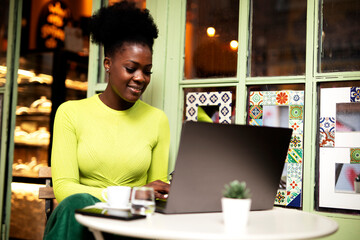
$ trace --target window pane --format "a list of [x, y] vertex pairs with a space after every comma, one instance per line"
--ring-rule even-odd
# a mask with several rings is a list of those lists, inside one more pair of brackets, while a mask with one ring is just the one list
[[[144, 9], [146, 6], [146, 0], [127, 0], [130, 2], [134, 2], [138, 8], [140, 8]], [[109, 5], [112, 5], [117, 2], [121, 2], [123, 0], [110, 0], [108, 1]]]
[[251, 76], [275, 76], [298, 75], [303, 75], [305, 72], [306, 23], [306, 0], [289, 1], [279, 0], [252, 0], [252, 23], [251, 56]]
[[[14, 154], [12, 163], [11, 208], [10, 227], [9, 231], [10, 239], [42, 239], [46, 222], [44, 206], [40, 201], [34, 201], [38, 195], [38, 185], [32, 184], [40, 182], [36, 180], [40, 168], [51, 164], [50, 156], [53, 122], [56, 110], [60, 104], [67, 100], [85, 98], [87, 89], [88, 58], [89, 40], [88, 23], [92, 10], [92, 0], [65, 1], [54, 1], [32, 0], [22, 2], [21, 30], [19, 68], [17, 80], [17, 93], [13, 93], [17, 96], [16, 116], [14, 134]], [[26, 211], [21, 210], [23, 205], [28, 207]]]
[[223, 77], [231, 77], [236, 76], [237, 62], [238, 29], [239, 9], [239, 0], [188, 0], [187, 5], [186, 34], [185, 43], [185, 79]]
[[360, 26], [360, 1], [356, 0], [344, 0], [340, 1], [336, 0], [323, 0], [323, 8], [319, 8], [323, 10], [322, 20], [322, 31], [320, 31], [321, 46], [320, 50], [321, 62], [319, 65], [321, 67], [319, 71], [324, 72], [351, 71], [360, 71], [360, 36], [359, 32]]
[[358, 203], [359, 193], [356, 187], [355, 177], [360, 174], [360, 89], [360, 81], [327, 82], [318, 84], [318, 105], [317, 140], [316, 145], [318, 149], [316, 164], [316, 190], [318, 193], [316, 197], [316, 210], [323, 210], [328, 211], [359, 214], [360, 210]]
[[9, 6], [9, 1], [5, 0], [0, 0], [0, 5], [2, 6], [0, 9], [0, 87], [4, 86], [6, 81], [6, 62], [7, 42], [8, 20], [9, 14], [8, 16]]

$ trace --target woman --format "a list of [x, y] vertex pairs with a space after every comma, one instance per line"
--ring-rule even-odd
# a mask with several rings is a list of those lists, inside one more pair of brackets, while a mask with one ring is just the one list
[[[52, 153], [52, 174], [55, 196], [60, 203], [51, 216], [45, 234], [49, 239], [58, 235], [55, 225], [60, 222], [56, 216], [63, 209], [61, 205], [72, 207], [70, 218], [76, 224], [73, 218], [73, 210], [103, 200], [101, 194], [107, 186], [120, 185], [133, 187], [146, 185], [154, 188], [156, 198], [165, 198], [169, 188], [167, 181], [169, 141], [170, 137], [167, 117], [163, 112], [141, 101], [140, 97], [150, 82], [152, 63], [152, 46], [158, 35], [158, 30], [152, 18], [147, 10], [141, 10], [127, 2], [121, 2], [109, 7], [100, 9], [91, 19], [90, 29], [92, 36], [92, 41], [104, 45], [104, 66], [108, 83], [104, 92], [87, 99], [67, 102], [61, 105], [57, 111], [54, 126], [54, 133]], [[81, 204], [74, 207], [75, 201]], [[66, 219], [67, 225], [70, 220]]]

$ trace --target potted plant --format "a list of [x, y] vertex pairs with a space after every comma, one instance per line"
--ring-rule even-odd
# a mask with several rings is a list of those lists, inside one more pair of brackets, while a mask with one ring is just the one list
[[358, 174], [356, 178], [354, 180], [354, 185], [355, 193], [360, 193], [360, 174]]
[[247, 225], [251, 204], [251, 196], [250, 191], [247, 187], [245, 182], [240, 182], [237, 180], [235, 180], [224, 186], [223, 197], [221, 200], [222, 202], [223, 217], [226, 230], [235, 231], [243, 231]]

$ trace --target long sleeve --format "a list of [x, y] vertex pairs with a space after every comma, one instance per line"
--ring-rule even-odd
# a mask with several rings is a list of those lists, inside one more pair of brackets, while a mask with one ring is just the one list
[[76, 133], [76, 127], [74, 119], [72, 119], [72, 109], [63, 104], [58, 109], [54, 124], [54, 128], [52, 152], [52, 175], [55, 195], [57, 200], [60, 202], [66, 197], [76, 193], [88, 193], [102, 200], [101, 193], [103, 188], [87, 186], [79, 183], [79, 167], [77, 159], [77, 153], [78, 143]]
[[117, 111], [107, 107], [97, 95], [90, 98], [77, 101], [66, 102], [59, 107], [55, 117], [52, 154], [52, 174], [55, 196], [59, 202], [71, 195], [77, 193], [88, 193], [103, 201], [101, 194], [104, 188], [111, 186], [122, 185], [131, 187], [144, 185], [155, 180], [167, 181], [169, 145], [170, 135], [168, 120], [164, 112], [138, 100], [131, 109], [123, 111]]
[[157, 180], [161, 180], [167, 183], [168, 179], [168, 164], [169, 152], [170, 134], [170, 130], [168, 120], [165, 114], [160, 114], [161, 117], [159, 121], [158, 130], [159, 134], [158, 135], [158, 141], [152, 152], [152, 162], [148, 174], [148, 178], [147, 183]]

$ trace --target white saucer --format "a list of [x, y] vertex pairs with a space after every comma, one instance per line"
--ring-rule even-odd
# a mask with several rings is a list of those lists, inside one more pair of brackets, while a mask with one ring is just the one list
[[130, 205], [121, 207], [114, 207], [109, 205], [108, 203], [104, 202], [99, 202], [95, 204], [95, 207], [103, 209], [109, 209], [124, 210], [128, 210], [130, 209]]

